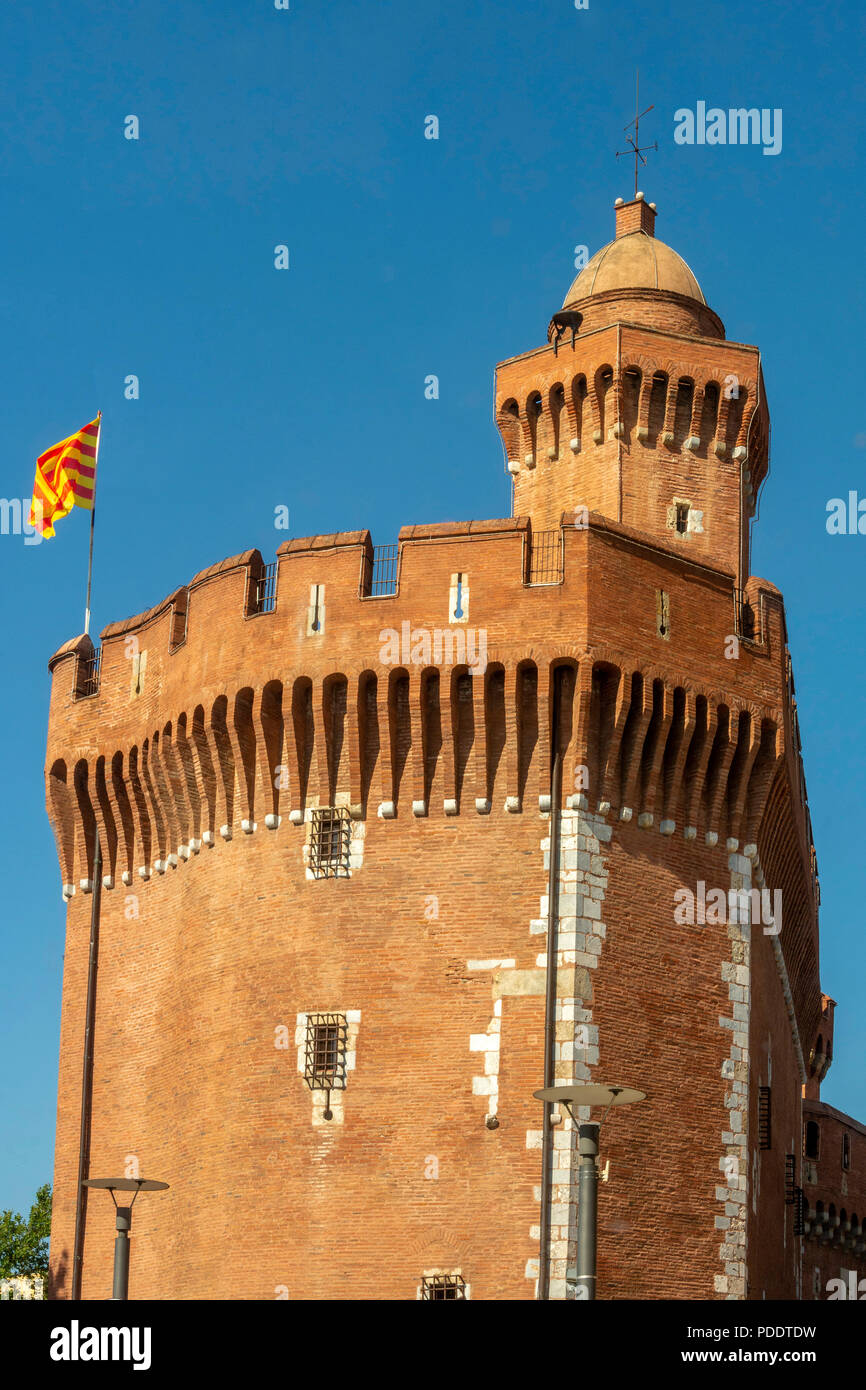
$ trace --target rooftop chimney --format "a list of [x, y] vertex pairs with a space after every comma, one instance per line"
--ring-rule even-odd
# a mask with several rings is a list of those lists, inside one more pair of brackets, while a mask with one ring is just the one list
[[645, 201], [644, 194], [640, 191], [633, 200], [624, 203], [622, 199], [617, 199], [615, 204], [616, 234], [617, 239], [634, 232], [642, 231], [653, 237], [656, 213], [656, 205]]

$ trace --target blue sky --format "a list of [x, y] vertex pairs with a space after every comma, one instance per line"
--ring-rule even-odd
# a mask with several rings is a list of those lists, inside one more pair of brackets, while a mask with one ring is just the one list
[[[668, 3], [664, 6], [596, 0], [581, 12], [568, 0], [360, 4], [293, 0], [287, 13], [262, 0], [116, 5], [44, 0], [37, 6], [4, 6], [0, 250], [5, 497], [29, 497], [36, 454], [104, 410], [93, 605], [95, 629], [151, 606], [202, 567], [254, 545], [270, 558], [285, 534], [273, 530], [274, 507], [289, 506], [293, 536], [366, 527], [384, 544], [408, 522], [509, 515], [510, 497], [491, 409], [494, 363], [538, 344], [573, 277], [573, 246], [596, 250], [613, 236], [613, 199], [633, 189], [630, 163], [614, 158], [633, 110], [635, 66], [641, 69], [644, 141], [660, 143], [640, 184], [659, 207], [657, 232], [687, 259], [732, 339], [760, 345], [773, 423], [771, 472], [754, 538], [753, 569], [784, 592], [822, 885], [822, 985], [837, 1001], [836, 1059], [822, 1093], [829, 1102], [866, 1120], [866, 965], [857, 844], [866, 817], [864, 700], [864, 536], [828, 536], [827, 500], [866, 488], [862, 369], [864, 194], [864, 16], [851, 4]], [[0, 1207], [25, 1208], [52, 1171], [64, 911], [42, 780], [51, 652], [82, 629], [88, 518], [76, 510], [42, 546], [0, 535], [0, 586], [6, 659], [0, 698], [0, 857], [4, 878], [0, 987]], [[783, 109], [783, 150], [675, 145], [674, 111], [706, 104]], [[289, 246], [290, 270], [274, 270], [274, 245]], [[439, 141], [422, 138], [427, 114], [440, 117]], [[440, 400], [424, 399], [426, 374], [440, 376]], [[140, 400], [123, 399], [128, 374], [140, 377]], [[124, 139], [124, 118], [139, 117], [140, 140]]]

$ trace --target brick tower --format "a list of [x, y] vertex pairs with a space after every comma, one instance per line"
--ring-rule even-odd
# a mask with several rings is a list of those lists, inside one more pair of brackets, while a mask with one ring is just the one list
[[150, 611], [104, 629], [100, 654], [82, 636], [54, 654], [46, 778], [67, 906], [52, 1262], [54, 1296], [69, 1297], [76, 1220], [82, 1237], [82, 1296], [101, 1299], [110, 1283], [111, 1204], [77, 1206], [82, 1050], [97, 836], [103, 861], [86, 1163], [90, 1172], [138, 1172], [170, 1182], [170, 1191], [136, 1207], [132, 1298], [569, 1298], [576, 1229], [576, 1135], [570, 1118], [533, 1100], [549, 1062], [556, 1080], [611, 1080], [647, 1091], [647, 1099], [604, 1120], [599, 1208], [600, 1298], [788, 1298], [824, 1296], [806, 1270], [809, 1237], [853, 1268], [863, 1268], [864, 1129], [834, 1111], [822, 1118], [849, 1136], [844, 1218], [828, 1205], [837, 1175], [803, 1167], [803, 1105], [816, 1107], [832, 1044], [832, 1004], [819, 988], [817, 880], [781, 594], [749, 571], [749, 531], [768, 460], [769, 419], [757, 349], [730, 341], [684, 260], [654, 237], [655, 208], [640, 196], [616, 207], [616, 236], [578, 275], [542, 346], [499, 365], [495, 411], [515, 489], [512, 519], [404, 527], [393, 555], [363, 531], [287, 541], [270, 566], [253, 550], [205, 570]]

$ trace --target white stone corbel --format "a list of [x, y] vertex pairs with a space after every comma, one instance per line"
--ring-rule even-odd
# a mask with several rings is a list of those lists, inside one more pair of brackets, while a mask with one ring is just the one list
[[420, 818], [427, 816], [427, 803], [423, 800], [412, 800], [412, 811], [413, 815]]
[[458, 813], [458, 804], [455, 798], [446, 798], [443, 802], [443, 806], [444, 814], [448, 816], [456, 816]]
[[256, 822], [248, 820], [241, 820], [241, 828], [244, 833], [249, 835], [255, 833], [258, 827]]
[[202, 843], [207, 847], [212, 848], [215, 843], [215, 837], [213, 832], [209, 830], [203, 832], [202, 837]]
[[378, 817], [384, 819], [392, 819], [396, 818], [396, 807], [394, 801], [382, 801], [379, 806], [377, 813]]
[[486, 815], [490, 813], [491, 807], [491, 803], [489, 799], [485, 798], [475, 798], [475, 809], [479, 814]]
[[273, 813], [268, 813], [265, 817], [265, 826], [270, 830], [274, 830], [280, 827], [282, 817]]

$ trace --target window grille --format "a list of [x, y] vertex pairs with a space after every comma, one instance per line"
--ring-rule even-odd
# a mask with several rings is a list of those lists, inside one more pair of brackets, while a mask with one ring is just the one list
[[801, 1236], [805, 1234], [805, 1204], [803, 1190], [800, 1186], [794, 1189], [794, 1234]]
[[445, 1274], [436, 1276], [424, 1277], [422, 1281], [422, 1300], [426, 1301], [443, 1300], [464, 1300], [466, 1285], [462, 1276], [458, 1274]]
[[531, 586], [562, 583], [564, 572], [561, 528], [555, 530], [534, 532], [531, 537], [528, 581]]
[[308, 1014], [306, 1026], [304, 1078], [311, 1090], [344, 1090], [346, 1083], [347, 1020], [345, 1015], [336, 1013]]
[[250, 615], [255, 615], [273, 612], [275, 608], [276, 596], [277, 570], [278, 566], [276, 561], [264, 566], [259, 576], [251, 581], [251, 592]]
[[735, 589], [735, 598], [736, 635], [748, 641], [758, 641], [755, 612], [751, 604], [747, 599], [743, 590]]
[[689, 504], [685, 503], [676, 503], [675, 526], [676, 531], [680, 534], [685, 534], [688, 528]]
[[348, 809], [343, 807], [316, 808], [312, 812], [310, 850], [310, 865], [315, 878], [347, 877], [349, 872], [350, 835], [351, 823]]
[[796, 1160], [794, 1154], [787, 1154], [785, 1160], [785, 1201], [786, 1205], [795, 1205], [797, 1189], [795, 1183], [796, 1170], [795, 1169]]
[[771, 1110], [771, 1087], [762, 1085], [759, 1089], [758, 1110], [759, 1148], [767, 1150], [772, 1148]]
[[74, 692], [74, 699], [90, 698], [98, 693], [100, 681], [102, 646], [93, 650], [92, 655], [86, 656], [79, 655], [76, 667], [76, 681]]
[[185, 643], [187, 635], [188, 609], [188, 594], [185, 594], [180, 603], [175, 605], [172, 613], [169, 643], [169, 653], [173, 653]]
[[373, 547], [372, 560], [368, 555], [364, 557], [362, 569], [362, 580], [361, 595], [365, 597], [375, 597], [392, 596], [397, 594], [399, 558], [399, 543], [392, 543]]

